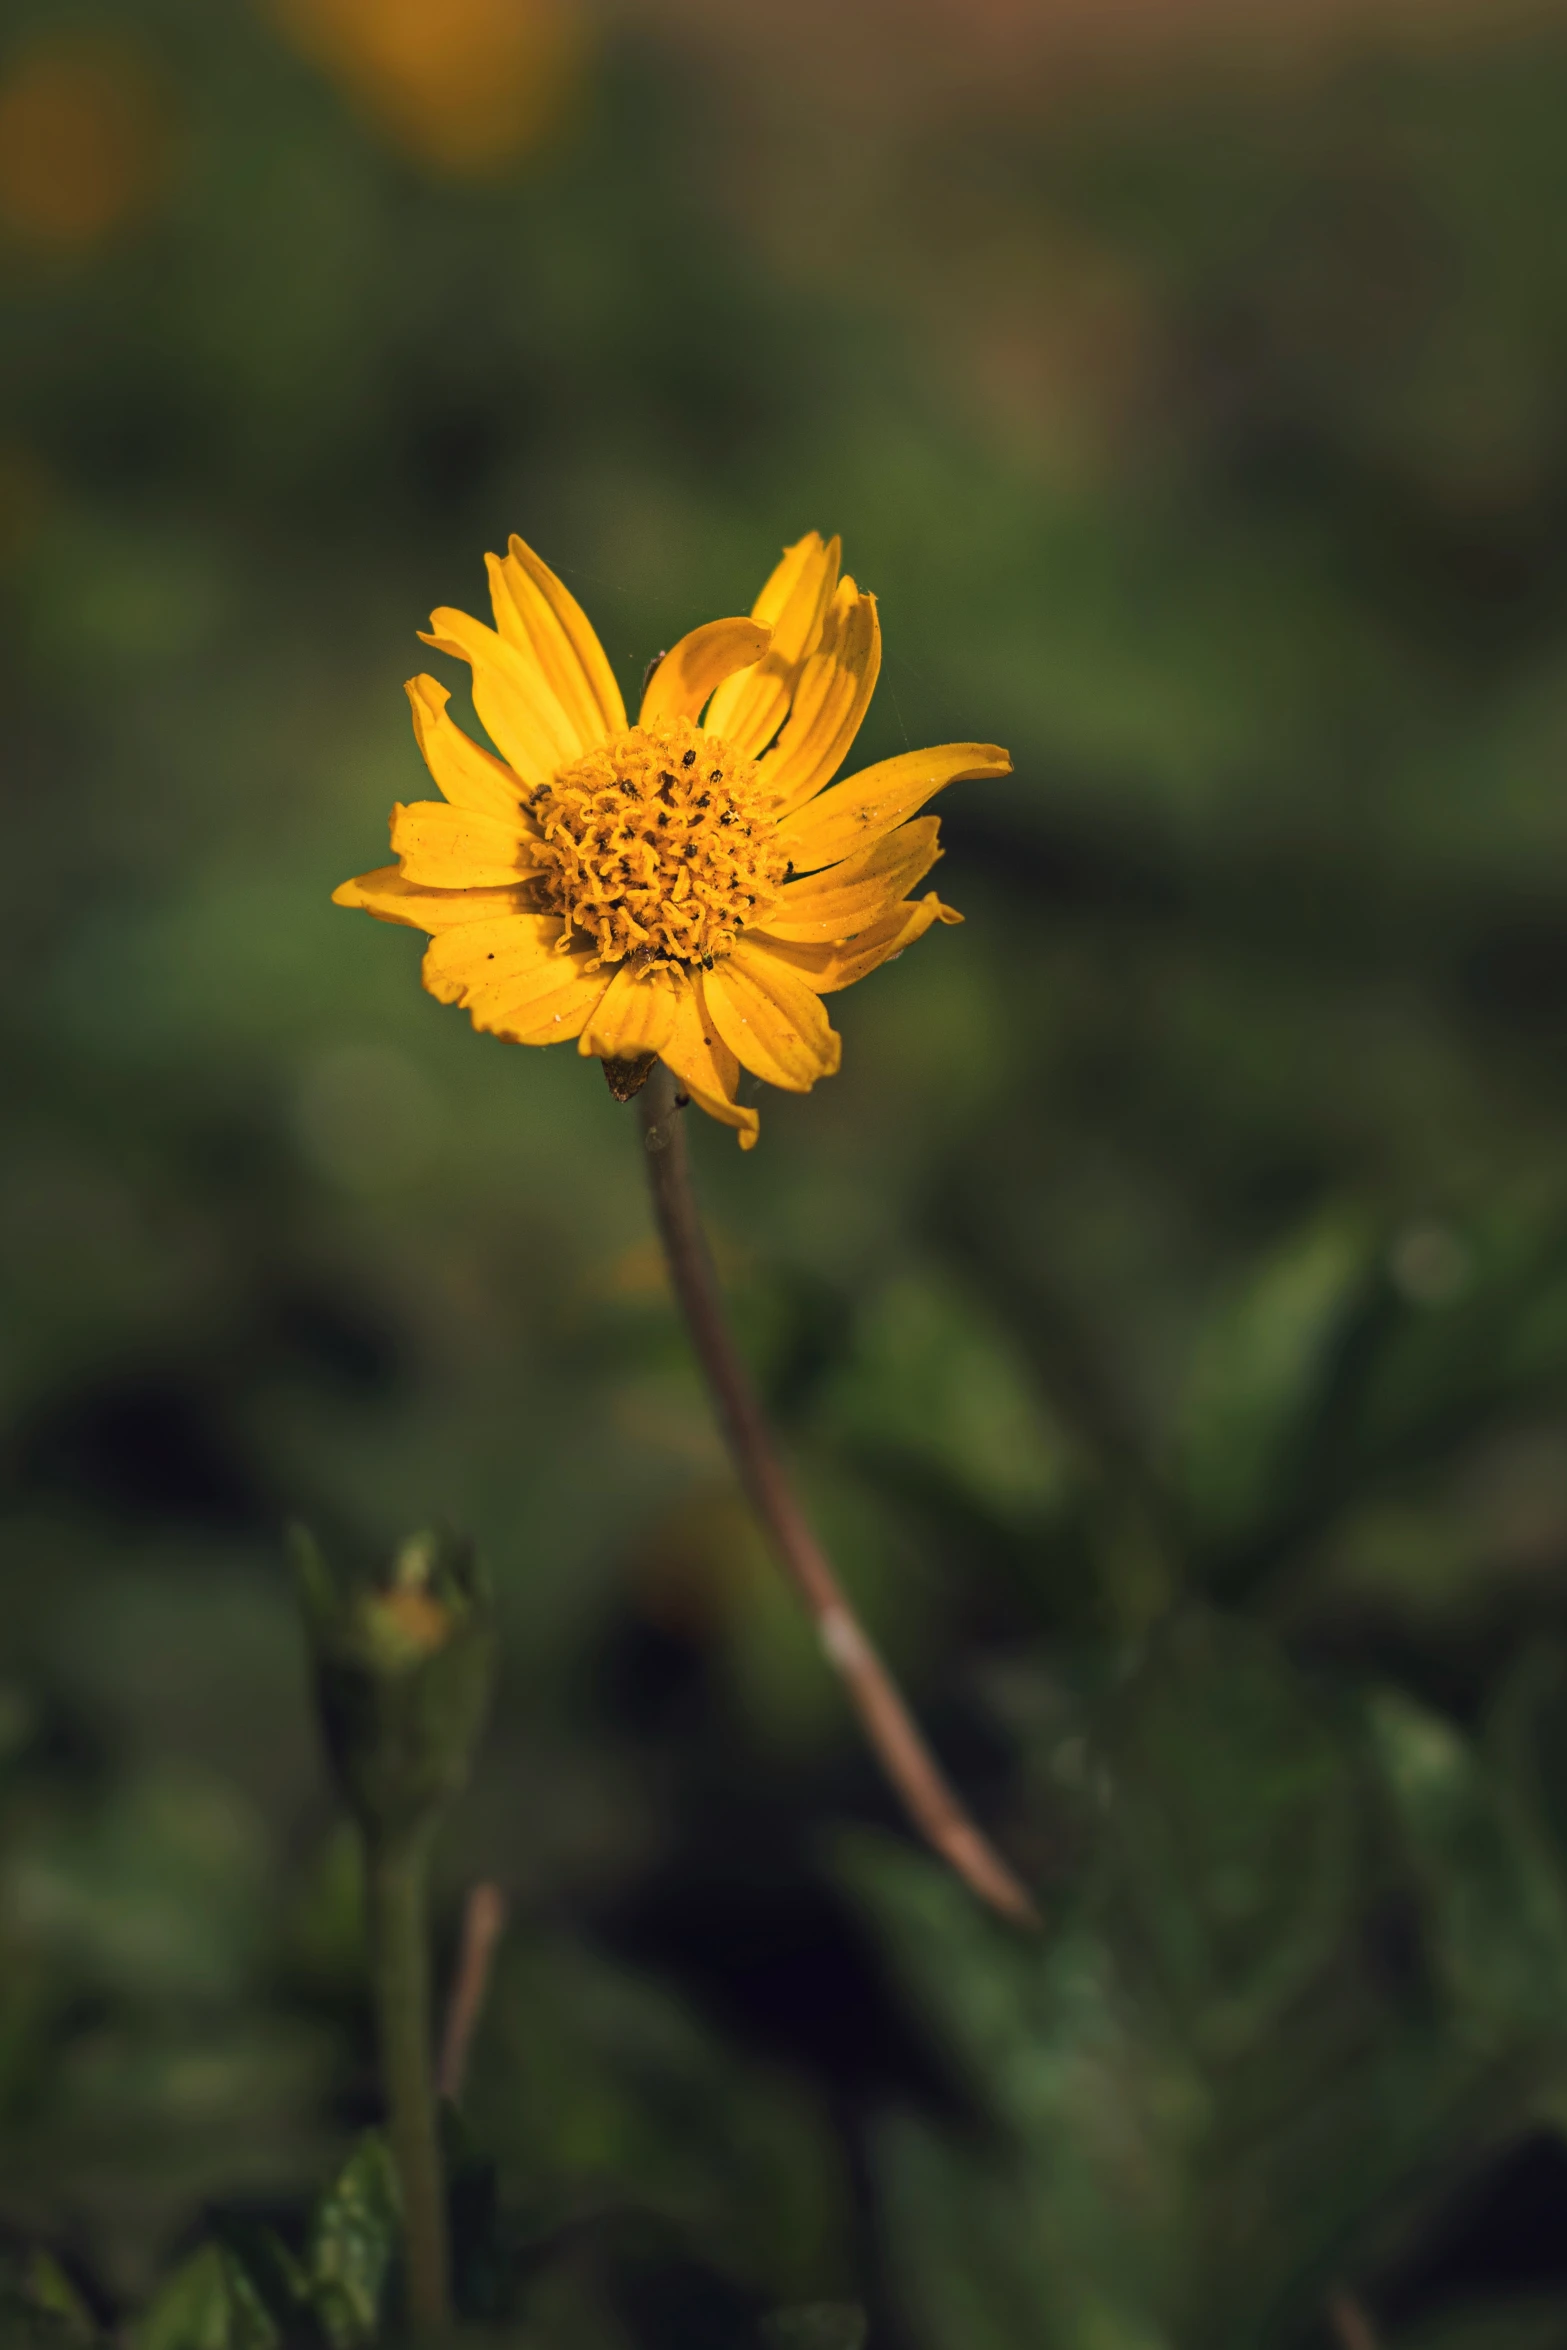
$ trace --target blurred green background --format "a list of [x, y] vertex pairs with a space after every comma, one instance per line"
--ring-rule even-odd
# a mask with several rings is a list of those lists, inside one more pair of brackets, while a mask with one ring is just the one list
[[[9, 0], [0, 41], [0, 576], [6, 718], [0, 1311], [0, 2224], [59, 2252], [105, 2315], [133, 2306], [214, 2215], [290, 2217], [376, 2112], [353, 1855], [317, 1757], [280, 1539], [292, 1515], [362, 1553], [441, 1513], [473, 1530], [499, 1586], [505, 1687], [480, 1780], [442, 1849], [442, 1953], [475, 1876], [503, 1884], [512, 1915], [467, 2106], [527, 2249], [515, 2324], [561, 2350], [704, 2350], [772, 2302], [859, 2297], [885, 2350], [1560, 2350], [1567, 2317], [1567, 30], [1561, 9], [1288, 5], [1257, 22], [1217, 0], [839, 0], [786, 12], [660, 0], [593, 17], [552, 0]], [[730, 1485], [658, 1276], [631, 1118], [576, 1055], [503, 1047], [420, 994], [417, 939], [331, 910], [334, 883], [383, 859], [386, 809], [421, 788], [401, 687], [432, 605], [480, 605], [483, 551], [520, 529], [588, 606], [625, 681], [698, 619], [747, 607], [782, 543], [815, 526], [880, 596], [888, 657], [863, 756], [973, 736], [1011, 745], [1015, 778], [948, 794], [941, 888], [969, 917], [836, 1003], [844, 1073], [808, 1100], [768, 1096], [756, 1154], [704, 1127], [698, 1165], [738, 1310], [822, 1528], [959, 1782], [1048, 1909], [1037, 1945], [990, 1924], [913, 1849]]]

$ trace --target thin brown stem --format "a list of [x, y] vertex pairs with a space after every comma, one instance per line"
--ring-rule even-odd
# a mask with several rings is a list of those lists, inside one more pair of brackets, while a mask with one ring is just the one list
[[796, 1498], [730, 1327], [693, 1191], [681, 1103], [672, 1074], [656, 1063], [638, 1099], [654, 1209], [673, 1285], [740, 1481], [782, 1565], [814, 1621], [825, 1656], [841, 1678], [872, 1746], [915, 1826], [978, 1896], [1014, 1922], [1037, 1926], [1039, 1916], [1028, 1893], [965, 1810], [926, 1743], [896, 1683], [863, 1629]]
[[1330, 2325], [1341, 2350], [1380, 2350], [1379, 2337], [1363, 2305], [1353, 2294], [1340, 2289], [1328, 2296], [1327, 2313]]
[[482, 1880], [471, 1887], [465, 1904], [458, 1960], [447, 2009], [437, 2076], [440, 2096], [455, 2104], [461, 2098], [473, 2037], [485, 2004], [495, 1951], [506, 1922], [506, 1903], [498, 1885]]

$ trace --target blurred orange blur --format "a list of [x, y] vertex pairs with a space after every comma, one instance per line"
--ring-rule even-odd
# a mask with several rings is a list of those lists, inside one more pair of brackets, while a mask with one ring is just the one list
[[578, 79], [584, 44], [580, 20], [566, 0], [276, 0], [277, 19], [297, 47], [316, 62], [380, 128], [425, 166], [453, 176], [486, 177], [503, 170], [536, 146], [556, 122]]
[[118, 39], [51, 39], [14, 58], [0, 79], [0, 231], [17, 243], [39, 249], [82, 253], [146, 216], [167, 182], [172, 130], [162, 95], [141, 57]]

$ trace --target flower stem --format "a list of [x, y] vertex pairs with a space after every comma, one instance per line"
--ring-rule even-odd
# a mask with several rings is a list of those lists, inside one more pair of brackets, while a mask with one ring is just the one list
[[637, 1097], [654, 1208], [675, 1291], [740, 1481], [783, 1567], [813, 1619], [824, 1652], [843, 1682], [868, 1738], [916, 1828], [980, 1898], [1014, 1922], [1035, 1925], [1039, 1918], [1029, 1895], [964, 1809], [920, 1732], [895, 1681], [862, 1628], [790, 1485], [729, 1323], [693, 1191], [681, 1102], [673, 1075], [657, 1063]]
[[430, 1971], [426, 1885], [432, 1829], [427, 1821], [405, 1831], [373, 1830], [366, 1837], [372, 1964], [383, 2086], [391, 2148], [402, 2191], [407, 2280], [407, 2313], [415, 2336], [437, 2335], [450, 2321], [447, 2235], [443, 2170], [439, 2148], [430, 2043]]

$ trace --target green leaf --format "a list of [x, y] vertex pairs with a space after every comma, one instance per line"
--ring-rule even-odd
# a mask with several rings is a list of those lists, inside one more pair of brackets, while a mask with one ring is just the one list
[[1315, 1974], [1329, 1962], [1351, 1913], [1360, 1843], [1359, 1798], [1348, 1735], [1264, 1636], [1223, 1618], [1193, 1609], [1167, 1623], [1136, 1674], [1107, 1704], [1094, 1745], [1114, 1823], [1101, 1853], [1103, 1913], [1149, 1994], [1171, 2005], [1197, 2047], [1218, 2064], [1267, 2044]]
[[373, 2339], [379, 2329], [390, 2278], [400, 2250], [401, 2217], [397, 2178], [390, 2154], [380, 2134], [372, 2132], [362, 2138], [340, 2175], [317, 2203], [306, 2262], [310, 2295], [334, 2350], [350, 2350]]
[[1094, 2343], [1139, 2350], [1160, 2340], [1155, 2312], [1172, 2291], [1187, 2225], [1182, 2176], [1210, 2121], [1210, 2099], [1191, 2059], [1129, 2001], [1106, 1939], [1081, 1917], [1037, 1940], [1000, 1926], [943, 1872], [898, 1845], [858, 1836], [844, 1842], [843, 1872], [883, 1929], [897, 1964], [972, 2095], [999, 2133], [989, 2144], [954, 2141], [904, 2116], [884, 2127], [877, 2150], [904, 2310], [918, 2340], [934, 2350], [1022, 2350], [1022, 2345]]
[[41, 2248], [26, 2254], [0, 2252], [0, 2350], [88, 2350], [102, 2338], [90, 2311], [54, 2256]]
[[91, 2343], [99, 2333], [90, 2309], [56, 2258], [43, 2248], [35, 2250], [27, 2260], [23, 2280], [23, 2295], [30, 2306], [54, 2321], [57, 2339]]
[[505, 2174], [561, 2208], [629, 2205], [677, 2228], [687, 2245], [770, 2303], [802, 2297], [838, 2257], [837, 2218], [846, 2200], [839, 2150], [824, 2113], [805, 2087], [724, 2042], [674, 1994], [573, 1935], [538, 1927], [529, 1935], [509, 1937], [499, 1956], [464, 2095], [463, 2121], [498, 2159]]
[[237, 2263], [286, 2337], [291, 2337], [302, 2312], [308, 2310], [311, 2299], [307, 2274], [275, 2228], [242, 2214], [225, 2213], [215, 2223], [215, 2239]]
[[[1378, 1701], [1371, 1719], [1314, 1691], [1261, 1632], [1194, 1610], [1171, 1621], [1087, 1726], [1085, 1765], [1100, 1791], [1096, 1855], [1042, 1938], [1016, 1935], [986, 1917], [943, 1873], [906, 1849], [862, 1839], [846, 1847], [844, 1869], [985, 2125], [982, 2136], [899, 2116], [881, 2132], [876, 2159], [900, 2301], [912, 2333], [931, 2350], [1072, 2350], [1201, 2341], [1207, 2350], [1248, 2350], [1308, 2325], [1334, 2275], [1373, 2255], [1412, 2197], [1455, 2186], [1502, 2139], [1540, 2119], [1567, 2060], [1567, 1919], [1555, 1867], [1485, 1765], [1456, 1732], [1401, 1700]], [[1395, 1969], [1382, 1957], [1392, 1930], [1412, 1936]]]
[[1188, 1377], [1178, 1441], [1179, 1479], [1200, 1537], [1230, 1541], [1278, 1506], [1281, 1488], [1299, 1462], [1338, 1349], [1363, 1300], [1371, 1262], [1371, 1236], [1360, 1219], [1339, 1212], [1298, 1232], [1211, 1316], [1199, 1340]]
[[282, 2337], [241, 2265], [226, 2249], [211, 2243], [188, 2258], [162, 2286], [134, 2331], [134, 2350], [277, 2350]]
[[1452, 1726], [1398, 1693], [1385, 1692], [1374, 1701], [1371, 1712], [1374, 1744], [1425, 1916], [1427, 1951], [1451, 2009], [1454, 2030], [1473, 2042], [1515, 2048], [1530, 2035], [1550, 2054], [1558, 2086], [1567, 2067], [1567, 1893], [1559, 1869], [1523, 1811]]
[[939, 1481], [1003, 1519], [1035, 1523], [1059, 1505], [1074, 1466], [1065, 1436], [1051, 1418], [1015, 1345], [979, 1304], [949, 1282], [921, 1273], [890, 1282], [862, 1311], [848, 1358], [825, 1384], [819, 1408], [839, 1439], [896, 1463], [905, 1477]]
[[55, 1961], [109, 1990], [172, 2002], [216, 2003], [244, 1988], [264, 1932], [263, 1892], [269, 1856], [262, 1826], [236, 1788], [187, 1768], [164, 1767], [120, 1784], [105, 1804], [41, 1823], [11, 1857], [9, 1901], [29, 1941]]
[[[907, 2115], [884, 2122], [874, 2148], [905, 2318], [915, 2341], [933, 2350], [1176, 2350], [1148, 2312], [1145, 2260], [1095, 2257], [1096, 2217], [1076, 2203], [1070, 2171], [1063, 2165], [1056, 2177], [938, 2132]], [[1148, 2249], [1136, 2210], [1126, 2242]], [[1112, 2130], [1121, 2118], [1118, 2099], [1107, 2118]], [[1078, 2235], [1073, 2219], [1086, 2220], [1091, 2234]]]

